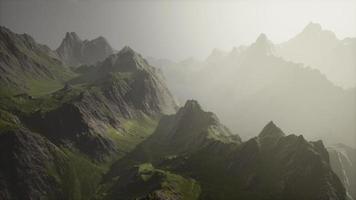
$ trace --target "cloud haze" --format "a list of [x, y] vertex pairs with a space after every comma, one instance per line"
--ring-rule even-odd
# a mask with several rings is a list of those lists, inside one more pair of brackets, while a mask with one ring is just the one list
[[57, 48], [66, 31], [74, 31], [84, 39], [91, 39], [101, 35], [107, 38], [114, 48], [118, 49], [125, 45], [129, 45], [136, 49], [144, 55], [179, 60], [192, 56], [199, 58], [205, 58], [214, 47], [229, 50], [234, 46], [251, 43], [262, 32], [266, 33], [271, 40], [277, 43], [287, 40], [301, 30], [307, 24], [312, 21], [322, 24], [324, 28], [333, 30], [339, 38], [356, 36], [356, 5], [351, 1], [276, 1], [266, 3], [261, 1], [170, 1], [166, 2], [160, 1], [120, 1], [110, 0], [98, 2], [88, 0], [75, 0], [59, 1], [49, 0], [13, 1], [1, 0], [0, 24], [6, 26], [19, 33], [26, 32], [32, 35], [40, 42], [47, 44], [52, 48]]

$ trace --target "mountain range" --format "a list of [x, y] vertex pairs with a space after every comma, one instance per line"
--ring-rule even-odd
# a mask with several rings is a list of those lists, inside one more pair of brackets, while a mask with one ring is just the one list
[[278, 45], [277, 51], [279, 55], [286, 59], [291, 61], [303, 63], [313, 68], [320, 70], [331, 81], [337, 85], [346, 88], [354, 88], [356, 85], [355, 77], [356, 71], [356, 59], [354, 55], [356, 50], [356, 38], [352, 38], [338, 39], [335, 34], [331, 31], [323, 29], [320, 24], [314, 23], [309, 23], [304, 29], [304, 30], [293, 38], [283, 43]]
[[[105, 178], [106, 190], [102, 191], [105, 199], [111, 199], [117, 197], [117, 199], [143, 199], [162, 194], [167, 195], [159, 199], [198, 199], [191, 193], [199, 191], [199, 199], [329, 199], [345, 199], [345, 191], [340, 181], [331, 169], [327, 151], [321, 141], [313, 142], [307, 142], [302, 136], [290, 135], [286, 136], [273, 122], [268, 123], [257, 137], [244, 142], [237, 136], [232, 134], [222, 125], [214, 114], [203, 111], [197, 102], [189, 100], [176, 114], [162, 118], [155, 132], [146, 140], [139, 145], [130, 153], [120, 160], [113, 164]], [[155, 176], [156, 169], [166, 174], [177, 174], [190, 181], [185, 188], [191, 190], [184, 190], [183, 186], [179, 185], [176, 194], [162, 186], [167, 178], [160, 179]], [[131, 187], [136, 184], [140, 186], [137, 193], [131, 195]], [[135, 177], [134, 181], [125, 177], [130, 170], [134, 170], [132, 177]], [[196, 189], [196, 182], [199, 183], [200, 190]], [[190, 189], [189, 185], [195, 185]], [[153, 184], [150, 189], [149, 184]]]
[[[330, 144], [337, 142], [354, 145], [356, 138], [355, 115], [356, 105], [355, 101], [356, 95], [356, 89], [343, 89], [329, 80], [328, 76], [322, 73], [314, 67], [300, 63], [289, 61], [280, 56], [281, 46], [273, 44], [265, 34], [261, 34], [253, 44], [235, 48], [230, 52], [224, 52], [215, 49], [205, 61], [196, 61], [192, 60], [175, 63], [169, 66], [160, 67], [167, 78], [167, 85], [181, 102], [191, 98], [197, 99], [203, 105], [209, 108], [219, 116], [223, 122], [235, 132], [240, 134], [242, 138], [250, 138], [257, 132], [259, 128], [271, 120], [281, 125], [287, 132], [302, 133], [306, 138], [316, 140], [321, 139]], [[318, 30], [316, 25], [312, 24], [307, 26], [305, 31], [313, 33]], [[309, 53], [310, 58], [319, 53]], [[314, 35], [309, 38], [318, 38], [318, 35]], [[152, 63], [160, 64], [152, 59]], [[356, 65], [351, 67], [356, 70]], [[339, 68], [345, 66], [340, 64]], [[348, 74], [354, 77], [353, 73]], [[320, 34], [325, 34], [322, 30]]]
[[[183, 62], [186, 70], [184, 79], [179, 80], [181, 69], [174, 68], [177, 78], [164, 77], [160, 69], [153, 66], [141, 55], [127, 46], [115, 52], [103, 37], [83, 41], [74, 33], [67, 33], [60, 47], [55, 51], [38, 43], [27, 34], [17, 34], [2, 26], [0, 31], [0, 83], [0, 199], [96, 199], [121, 199], [126, 200], [141, 199], [162, 200], [209, 199], [322, 200], [354, 200], [354, 165], [352, 159], [354, 149], [345, 146], [325, 147], [321, 139], [314, 142], [299, 134], [285, 134], [284, 129], [291, 129], [291, 125], [305, 127], [303, 118], [319, 108], [332, 117], [341, 117], [343, 122], [333, 120], [334, 130], [347, 135], [350, 127], [351, 101], [354, 94], [335, 86], [316, 70], [307, 69], [277, 57], [275, 45], [263, 34], [252, 45], [235, 49], [229, 53], [217, 51], [204, 63], [189, 59]], [[308, 137], [319, 129], [324, 119], [322, 115], [311, 115], [305, 133]], [[195, 94], [199, 101], [189, 99], [180, 107], [174, 96], [186, 97]], [[300, 104], [310, 106], [303, 109], [287, 109], [296, 104], [295, 98]], [[230, 121], [217, 108], [229, 110]], [[181, 85], [170, 91], [170, 86], [176, 81], [182, 81]], [[216, 114], [204, 110], [205, 106], [217, 110]], [[321, 98], [329, 99], [332, 103], [320, 103]], [[307, 98], [310, 93], [315, 94], [314, 99]], [[258, 111], [262, 118], [252, 115]], [[246, 130], [258, 130], [252, 134]], [[319, 135], [327, 140], [332, 138]], [[176, 68], [183, 63], [175, 63]], [[167, 67], [162, 72], [171, 70]], [[274, 119], [278, 115], [283, 118]]]

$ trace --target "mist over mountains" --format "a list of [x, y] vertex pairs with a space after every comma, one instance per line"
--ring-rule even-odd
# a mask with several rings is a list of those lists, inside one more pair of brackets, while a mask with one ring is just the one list
[[355, 88], [356, 84], [355, 78], [356, 70], [356, 59], [354, 55], [356, 48], [356, 38], [352, 38], [338, 39], [332, 31], [323, 29], [320, 24], [314, 23], [310, 23], [305, 27], [303, 31], [288, 41], [278, 45], [277, 51], [279, 55], [288, 60], [301, 63], [313, 68], [317, 69], [327, 76], [328, 79], [337, 85], [346, 88]]
[[[311, 139], [322, 139], [328, 143], [340, 142], [354, 145], [356, 140], [355, 114], [356, 104], [355, 88], [344, 89], [332, 82], [328, 76], [336, 75], [322, 68], [319, 70], [317, 66], [290, 61], [281, 56], [282, 52], [293, 52], [292, 40], [280, 45], [274, 45], [265, 34], [261, 34], [254, 43], [248, 46], [242, 46], [234, 49], [230, 52], [225, 52], [214, 49], [205, 61], [197, 61], [189, 60], [167, 66], [161, 67], [167, 78], [167, 83], [175, 95], [183, 102], [187, 99], [193, 98], [198, 100], [205, 106], [210, 108], [220, 116], [223, 122], [235, 132], [239, 134], [244, 138], [248, 138], [258, 132], [258, 128], [272, 119], [289, 132], [300, 133]], [[352, 64], [354, 57], [347, 59], [337, 57], [320, 55], [316, 48], [325, 49], [316, 42], [307, 45], [313, 46], [313, 50], [306, 46], [300, 47], [299, 52], [303, 48], [310, 50], [306, 55], [317, 59], [328, 58], [341, 61], [337, 67], [340, 72], [349, 74], [343, 80], [354, 77], [353, 73], [347, 72], [346, 68], [354, 70], [356, 65]], [[325, 34], [326, 40], [333, 33], [321, 30], [320, 25], [314, 24], [309, 24], [301, 35], [308, 34], [309, 39], [315, 38], [320, 39]], [[295, 52], [295, 56], [301, 56], [301, 53]], [[152, 59], [151, 63], [161, 64]], [[302, 43], [296, 41], [295, 44], [302, 45]], [[348, 61], [348, 65], [340, 64]], [[349, 50], [350, 55], [355, 51]], [[334, 38], [333, 42], [339, 42]], [[326, 45], [324, 41], [319, 43]], [[296, 38], [302, 37], [299, 34]]]
[[[235, 48], [230, 53], [215, 49], [205, 61], [198, 61], [192, 58], [179, 62], [147, 58], [127, 45], [116, 52], [102, 36], [92, 40], [82, 40], [73, 32], [68, 32], [56, 51], [38, 43], [29, 35], [15, 33], [5, 27], [0, 27], [0, 173], [0, 199], [77, 199], [109, 200], [114, 199], [185, 200], [212, 199], [216, 200], [237, 199], [266, 200], [355, 200], [355, 148], [356, 118], [356, 90], [339, 87], [337, 81], [348, 84], [352, 82], [340, 78], [343, 74], [333, 74], [331, 61], [343, 63], [338, 66], [347, 69], [354, 68], [353, 44], [338, 40], [330, 32], [324, 31], [316, 24], [309, 24], [301, 34], [283, 44], [275, 44], [263, 33], [252, 44]], [[324, 65], [321, 61], [327, 55], [330, 59], [329, 66]], [[323, 56], [315, 53], [325, 49]], [[304, 54], [302, 48], [306, 48], [308, 52]], [[332, 50], [338, 53], [333, 57]]]

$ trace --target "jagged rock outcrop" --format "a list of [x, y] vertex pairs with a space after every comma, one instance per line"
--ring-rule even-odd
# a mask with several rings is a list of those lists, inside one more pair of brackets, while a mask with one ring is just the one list
[[339, 178], [342, 182], [346, 189], [347, 193], [347, 198], [348, 200], [352, 200], [356, 199], [356, 149], [353, 148], [343, 144], [339, 144], [328, 147], [328, 151], [330, 156], [330, 163], [333, 170], [338, 176]]
[[46, 46], [37, 43], [32, 37], [27, 34], [17, 34], [4, 27], [0, 27], [0, 74], [1, 90], [9, 90], [18, 93], [32, 89], [35, 90], [42, 87], [35, 83], [45, 82], [49, 85], [57, 85], [72, 77], [72, 72], [64, 66], [55, 53]]
[[249, 56], [255, 57], [259, 56], [263, 55], [263, 56], [267, 55], [267, 56], [276, 54], [275, 53], [275, 48], [273, 44], [267, 37], [264, 33], [260, 34], [254, 43], [249, 46], [249, 48], [247, 48], [245, 52], [241, 52], [246, 55]]
[[67, 32], [62, 42], [56, 51], [60, 58], [67, 64], [74, 67], [78, 66], [82, 64], [90, 65], [103, 60], [108, 56], [114, 53], [114, 51], [110, 45], [105, 38], [101, 36], [92, 40], [81, 40], [75, 32]]

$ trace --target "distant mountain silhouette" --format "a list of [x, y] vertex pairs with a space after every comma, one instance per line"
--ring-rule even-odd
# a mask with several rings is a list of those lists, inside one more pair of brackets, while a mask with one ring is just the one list
[[[289, 132], [303, 133], [309, 139], [322, 139], [326, 142], [342, 142], [353, 145], [356, 129], [354, 112], [356, 108], [355, 97], [356, 99], [356, 90], [345, 90], [335, 85], [324, 75], [317, 70], [298, 63], [287, 61], [279, 56], [276, 51], [278, 47], [268, 40], [267, 35], [261, 34], [256, 41], [249, 46], [235, 49], [215, 62], [211, 62], [207, 60], [186, 65], [183, 61], [169, 67], [161, 67], [167, 78], [169, 86], [181, 101], [191, 98], [196, 98], [205, 106], [217, 113], [225, 124], [244, 138], [254, 135], [258, 131], [256, 127], [261, 126], [272, 119], [283, 126]], [[319, 28], [312, 25], [305, 31], [314, 33]]]
[[278, 45], [277, 51], [279, 55], [288, 60], [296, 62], [300, 62], [313, 68], [320, 70], [331, 81], [340, 86], [349, 88], [356, 86], [356, 38], [338, 39], [334, 33], [328, 30], [322, 29], [321, 25], [316, 23], [309, 23], [303, 31], [288, 41]]

